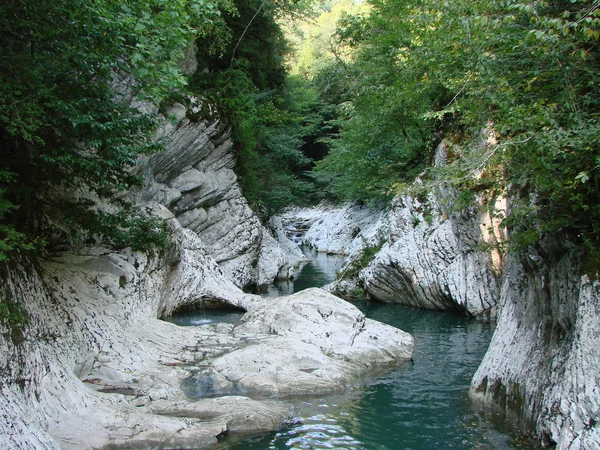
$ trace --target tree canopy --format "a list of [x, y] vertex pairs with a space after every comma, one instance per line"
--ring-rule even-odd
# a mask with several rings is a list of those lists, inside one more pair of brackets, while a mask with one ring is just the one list
[[[487, 192], [490, 197], [509, 193], [512, 201], [509, 214], [505, 219], [516, 247], [535, 242], [547, 234], [564, 233], [592, 248], [598, 248], [600, 231], [600, 181], [599, 72], [600, 4], [591, 0], [518, 1], [370, 0], [370, 14], [347, 17], [340, 22], [336, 37], [351, 50], [351, 62], [335, 62], [321, 73], [330, 79], [327, 84], [341, 86], [336, 100], [339, 113], [340, 133], [332, 142], [330, 154], [318, 167], [319, 173], [332, 179], [339, 197], [368, 201], [394, 194], [399, 183], [407, 182], [430, 166], [433, 150], [443, 138], [451, 145], [455, 156], [441, 174], [431, 178], [433, 188], [436, 183], [452, 184], [465, 192]], [[484, 127], [494, 134], [496, 145], [479, 145]]]
[[[0, 169], [0, 260], [7, 258], [11, 251], [20, 248], [32, 248], [46, 239], [50, 222], [58, 220], [67, 228], [71, 226], [105, 234], [109, 239], [124, 245], [129, 241], [125, 229], [145, 221], [133, 213], [119, 217], [94, 212], [88, 199], [69, 200], [60, 195], [66, 189], [76, 191], [84, 186], [96, 195], [107, 198], [139, 181], [130, 171], [139, 154], [153, 151], [160, 145], [150, 139], [156, 117], [135, 107], [135, 102], [145, 101], [157, 103], [174, 89], [184, 86], [185, 79], [178, 66], [186, 48], [196, 37], [209, 34], [222, 23], [219, 7], [228, 8], [227, 2], [205, 2], [201, 0], [127, 0], [116, 2], [109, 0], [5, 0], [0, 5], [0, 145], [2, 154]], [[116, 223], [122, 225], [121, 233], [110, 235]]]

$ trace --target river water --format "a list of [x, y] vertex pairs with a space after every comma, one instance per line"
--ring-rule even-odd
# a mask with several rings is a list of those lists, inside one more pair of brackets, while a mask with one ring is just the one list
[[[497, 449], [530, 448], [529, 444], [515, 434], [511, 428], [492, 414], [479, 411], [472, 406], [467, 394], [471, 378], [482, 359], [493, 333], [493, 324], [453, 314], [407, 308], [401, 306], [366, 302], [357, 305], [368, 317], [397, 327], [412, 334], [416, 340], [412, 361], [405, 363], [390, 371], [366, 379], [363, 387], [343, 395], [285, 399], [293, 404], [297, 420], [295, 424], [278, 432], [246, 437], [234, 436], [225, 439], [219, 448], [240, 450], [247, 449], [349, 449], [382, 450]], [[304, 267], [294, 283], [284, 283], [272, 288], [265, 295], [282, 295], [313, 286], [321, 286], [332, 281], [343, 259], [320, 254], [313, 254], [313, 261]], [[185, 324], [192, 325], [194, 320], [202, 321], [213, 320], [205, 316], [194, 317], [187, 314]]]

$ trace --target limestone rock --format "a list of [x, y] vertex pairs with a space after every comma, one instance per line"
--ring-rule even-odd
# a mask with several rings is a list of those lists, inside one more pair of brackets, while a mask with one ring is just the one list
[[[28, 312], [30, 320], [24, 334], [0, 329], [0, 372], [2, 376], [0, 403], [0, 446], [4, 449], [57, 448], [68, 449], [99, 448], [106, 445], [143, 448], [160, 446], [205, 448], [216, 444], [216, 436], [233, 429], [271, 429], [290, 415], [285, 405], [242, 400], [236, 403], [218, 402], [189, 403], [180, 388], [181, 380], [189, 377], [195, 363], [210, 356], [216, 357], [240, 344], [231, 336], [232, 326], [217, 326], [210, 328], [182, 328], [155, 318], [168, 313], [178, 306], [220, 299], [233, 305], [252, 305], [252, 301], [231, 282], [204, 250], [197, 236], [171, 219], [174, 240], [170, 248], [155, 258], [129, 251], [117, 253], [101, 248], [90, 248], [85, 253], [56, 256], [38, 265], [10, 272], [4, 294], [17, 297]], [[165, 405], [171, 405], [171, 415], [164, 412]]]
[[492, 257], [488, 252], [474, 250], [482, 243], [481, 224], [484, 220], [478, 212], [470, 211], [446, 216], [433, 197], [427, 208], [415, 199], [406, 197], [395, 203], [388, 216], [388, 227], [385, 243], [372, 262], [359, 275], [360, 281], [370, 295], [377, 300], [431, 309], [466, 311], [471, 315], [494, 314], [498, 294], [497, 273], [494, 268]]
[[[9, 329], [3, 321], [0, 331], [0, 391], [0, 446], [4, 449], [82, 449], [108, 446], [130, 448], [175, 447], [208, 448], [216, 444], [216, 437], [228, 432], [272, 430], [289, 419], [290, 411], [286, 403], [246, 398], [198, 399], [193, 389], [205, 389], [204, 394], [237, 394], [248, 392], [278, 395], [336, 391], [342, 386], [353, 386], [366, 371], [410, 357], [413, 340], [404, 332], [366, 320], [353, 306], [317, 289], [276, 302], [241, 292], [205, 250], [199, 236], [180, 225], [163, 206], [148, 207], [167, 220], [172, 233], [171, 246], [154, 256], [125, 250], [118, 253], [102, 248], [90, 248], [77, 254], [59, 254], [33, 267], [22, 266], [10, 272], [2, 294], [18, 298], [31, 318], [25, 333]], [[181, 327], [157, 319], [182, 306], [207, 305], [218, 302], [250, 311], [243, 325], [211, 324], [195, 327]]]
[[234, 169], [236, 164], [228, 125], [217, 117], [213, 119], [197, 119], [210, 105], [198, 98], [190, 98], [188, 107], [176, 102], [167, 111], [163, 124], [156, 137], [166, 141], [165, 150], [155, 154], [148, 160], [145, 174], [146, 188], [138, 194], [142, 201], [153, 200], [162, 204], [171, 210], [183, 226], [197, 233], [203, 241], [209, 254], [217, 261], [226, 274], [240, 287], [271, 283], [277, 277], [291, 277], [293, 264], [251, 210], [239, 187]]
[[530, 249], [526, 254], [509, 256], [503, 279], [501, 303], [497, 326], [488, 351], [472, 381], [471, 395], [476, 401], [499, 411], [516, 420], [527, 429], [532, 426], [543, 445], [562, 450], [590, 450], [600, 448], [600, 431], [599, 422], [600, 404], [600, 282], [580, 275], [578, 258], [574, 255], [555, 256], [546, 249]]
[[324, 205], [314, 208], [290, 208], [278, 218], [285, 221], [287, 225], [306, 227], [306, 231], [301, 234], [302, 243], [309, 245], [319, 252], [334, 254], [348, 255], [372, 240], [381, 225], [380, 221], [384, 214], [380, 211], [367, 207], [352, 204], [348, 204], [342, 207], [333, 207]]
[[356, 307], [316, 288], [305, 290], [290, 296], [264, 302], [260, 305], [249, 310], [235, 331], [237, 336], [258, 336], [255, 342], [222, 356], [214, 361], [213, 368], [243, 392], [258, 393], [265, 395], [291, 395], [328, 392], [346, 389], [356, 383], [359, 377], [376, 368], [411, 358], [413, 345], [412, 337], [398, 329], [369, 320]]

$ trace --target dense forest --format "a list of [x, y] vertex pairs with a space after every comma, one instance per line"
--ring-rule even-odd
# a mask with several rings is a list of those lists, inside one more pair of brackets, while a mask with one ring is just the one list
[[[600, 5], [597, 0], [517, 1], [370, 0], [366, 2], [259, 0], [163, 0], [114, 2], [106, 0], [6, 0], [0, 7], [0, 133], [2, 160], [0, 170], [0, 261], [20, 252], [49, 250], [57, 235], [80, 241], [99, 237], [117, 247], [131, 246], [141, 250], [165, 243], [160, 224], [121, 200], [119, 193], [142, 181], [130, 170], [140, 155], [159, 150], [162, 144], [151, 139], [156, 125], [156, 111], [140, 112], [141, 101], [161, 107], [195, 94], [216, 104], [220, 115], [231, 124], [239, 162], [238, 173], [246, 197], [262, 218], [288, 205], [347, 200], [384, 205], [395, 195], [411, 191], [414, 178], [421, 175], [426, 190], [457, 188], [456, 209], [470, 202], [475, 195], [510, 197], [510, 213], [504, 218], [514, 248], [521, 248], [554, 233], [566, 236], [575, 248], [583, 248], [596, 258], [600, 244], [600, 54]], [[178, 65], [194, 40], [200, 69], [188, 77]], [[446, 167], [432, 167], [434, 151], [443, 140], [449, 149]], [[94, 197], [122, 204], [118, 212], [94, 208]]]

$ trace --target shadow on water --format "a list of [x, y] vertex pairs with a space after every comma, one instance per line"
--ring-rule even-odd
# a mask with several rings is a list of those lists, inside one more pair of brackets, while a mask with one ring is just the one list
[[331, 255], [321, 252], [316, 252], [312, 248], [305, 246], [302, 250], [311, 261], [302, 267], [297, 275], [290, 281], [277, 281], [273, 284], [268, 286], [266, 291], [260, 294], [266, 297], [277, 297], [292, 294], [311, 287], [322, 287], [335, 281], [337, 271], [341, 269], [346, 256], [336, 255]]

